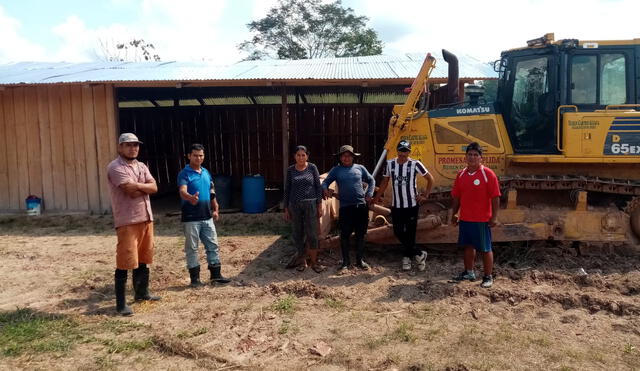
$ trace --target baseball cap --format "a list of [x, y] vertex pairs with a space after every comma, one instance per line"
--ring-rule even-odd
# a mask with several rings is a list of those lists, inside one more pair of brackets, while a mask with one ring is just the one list
[[143, 144], [134, 133], [123, 133], [119, 136], [118, 143], [118, 144], [127, 143], [131, 143], [135, 142], [136, 143]]
[[411, 151], [411, 145], [409, 141], [405, 140], [401, 140], [398, 144], [397, 146], [397, 150], [400, 151]]

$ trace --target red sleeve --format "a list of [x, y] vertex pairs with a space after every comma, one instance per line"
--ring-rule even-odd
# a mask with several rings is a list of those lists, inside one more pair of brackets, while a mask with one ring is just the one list
[[499, 184], [497, 177], [493, 171], [488, 171], [488, 185], [487, 189], [488, 191], [488, 195], [492, 200], [494, 197], [498, 197], [502, 195], [501, 194]]
[[455, 178], [453, 188], [451, 192], [452, 197], [457, 198], [459, 198], [460, 197], [459, 180], [461, 172], [459, 172]]

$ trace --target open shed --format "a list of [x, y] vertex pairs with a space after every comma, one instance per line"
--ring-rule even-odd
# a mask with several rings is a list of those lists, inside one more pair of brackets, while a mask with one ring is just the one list
[[[424, 59], [424, 55], [382, 56], [301, 60], [244, 61], [230, 66], [217, 66], [205, 63], [167, 62], [19, 63], [0, 66], [0, 210], [12, 212], [25, 209], [24, 199], [32, 194], [43, 198], [45, 210], [104, 213], [110, 210], [109, 190], [106, 178], [106, 165], [117, 156], [116, 140], [120, 132], [135, 132], [144, 143], [139, 159], [147, 163], [162, 192], [175, 192], [176, 175], [185, 164], [188, 145], [195, 142], [204, 144], [207, 157], [204, 165], [214, 174], [230, 175], [238, 185], [242, 175], [263, 174], [268, 187], [281, 187], [283, 180], [283, 172], [291, 161], [290, 150], [297, 144], [307, 145], [312, 153], [311, 161], [317, 164], [321, 171], [327, 171], [336, 161], [331, 155], [341, 144], [351, 143], [363, 156], [360, 162], [371, 169], [382, 150], [393, 105], [405, 102], [404, 88], [410, 86]], [[460, 83], [497, 78], [491, 67], [468, 56], [460, 56]], [[431, 76], [431, 83], [446, 83], [446, 63]]]

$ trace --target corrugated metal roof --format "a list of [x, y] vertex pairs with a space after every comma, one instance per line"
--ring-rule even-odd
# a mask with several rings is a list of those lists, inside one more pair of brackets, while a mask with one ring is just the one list
[[[293, 60], [278, 60], [244, 61], [230, 65], [222, 66], [204, 62], [110, 62], [74, 63], [47, 63], [25, 62], [0, 65], [0, 85], [29, 84], [124, 82], [246, 80], [311, 80], [315, 79], [330, 80], [412, 79], [416, 76], [424, 60], [426, 54], [409, 54], [398, 56], [379, 56]], [[491, 66], [465, 54], [459, 54], [460, 78], [478, 79], [498, 77]], [[438, 64], [431, 78], [447, 78], [447, 64], [439, 57]]]

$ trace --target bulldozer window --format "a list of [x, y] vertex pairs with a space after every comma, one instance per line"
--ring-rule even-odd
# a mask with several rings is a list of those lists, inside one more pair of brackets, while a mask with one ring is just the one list
[[614, 53], [610, 54], [599, 54], [577, 55], [572, 58], [571, 63], [571, 103], [579, 105], [597, 105], [622, 104], [626, 102], [627, 98], [626, 92], [627, 88], [626, 83], [626, 59], [624, 54]]
[[549, 139], [554, 133], [553, 121], [548, 118], [539, 108], [546, 98], [549, 92], [548, 56], [516, 61], [513, 88], [513, 92], [508, 123], [513, 144], [516, 151], [522, 153], [544, 153], [548, 151]]

